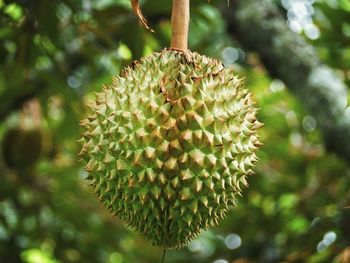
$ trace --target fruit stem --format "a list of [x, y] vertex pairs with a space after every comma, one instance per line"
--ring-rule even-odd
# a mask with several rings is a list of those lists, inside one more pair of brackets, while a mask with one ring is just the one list
[[173, 0], [172, 12], [171, 23], [172, 31], [171, 48], [178, 50], [187, 51], [188, 47], [188, 34], [190, 15], [190, 0]]

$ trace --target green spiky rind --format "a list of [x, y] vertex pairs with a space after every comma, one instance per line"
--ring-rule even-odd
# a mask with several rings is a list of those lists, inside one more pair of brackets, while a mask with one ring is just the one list
[[90, 105], [91, 113], [81, 123], [85, 131], [81, 140], [83, 146], [80, 154], [85, 162], [90, 182], [96, 193], [105, 206], [126, 224], [141, 232], [150, 243], [165, 248], [179, 248], [185, 245], [199, 234], [201, 230], [216, 225], [235, 204], [236, 196], [240, 195], [242, 186], [247, 186], [246, 176], [253, 173], [252, 168], [257, 160], [255, 153], [260, 144], [256, 131], [262, 125], [256, 119], [256, 109], [250, 93], [243, 87], [242, 80], [236, 76], [231, 68], [224, 68], [219, 61], [191, 52], [192, 61], [188, 62], [182, 52], [164, 50], [133, 63], [102, 92], [96, 94], [96, 100]]

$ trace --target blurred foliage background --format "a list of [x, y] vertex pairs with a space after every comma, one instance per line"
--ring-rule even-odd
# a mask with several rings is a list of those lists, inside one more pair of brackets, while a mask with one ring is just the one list
[[[0, 131], [1, 147], [0, 170], [0, 262], [7, 263], [135, 263], [160, 262], [162, 251], [149, 245], [136, 233], [124, 227], [117, 218], [110, 216], [99, 203], [83, 178], [87, 176], [78, 160], [79, 121], [85, 113], [85, 104], [98, 90], [131, 61], [167, 47], [171, 36], [170, 21], [171, 1], [141, 0], [143, 10], [156, 34], [141, 28], [131, 10], [129, 0], [0, 0]], [[259, 54], [247, 52], [238, 40], [227, 33], [225, 21], [220, 12], [224, 1], [191, 0], [190, 48], [203, 54], [221, 59], [227, 67], [233, 65], [238, 73], [245, 77], [247, 87], [253, 91], [260, 110], [259, 119], [266, 124], [260, 133], [264, 142], [256, 175], [249, 177], [250, 188], [246, 190], [238, 205], [218, 227], [202, 233], [200, 237], [181, 250], [167, 251], [166, 262], [211, 262], [215, 263], [284, 262], [350, 262], [350, 208], [350, 166], [340, 157], [326, 150], [316, 121], [289, 92], [281, 80], [270, 78], [259, 59]], [[317, 50], [323, 62], [331, 66], [349, 87], [350, 81], [350, 0], [275, 0], [291, 30], [301, 35]]]

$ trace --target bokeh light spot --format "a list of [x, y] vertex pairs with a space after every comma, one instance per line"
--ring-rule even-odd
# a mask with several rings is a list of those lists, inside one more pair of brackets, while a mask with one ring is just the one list
[[236, 249], [241, 246], [242, 242], [242, 241], [239, 235], [232, 233], [233, 234], [229, 234], [225, 239], [225, 243], [228, 248], [232, 250]]

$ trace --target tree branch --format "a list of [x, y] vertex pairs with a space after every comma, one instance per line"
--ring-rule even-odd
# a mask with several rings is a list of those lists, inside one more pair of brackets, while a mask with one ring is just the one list
[[331, 68], [322, 64], [315, 49], [300, 36], [292, 32], [288, 27], [285, 20], [277, 7], [273, 4], [271, 0], [235, 0], [229, 9], [223, 7], [223, 12], [229, 26], [229, 32], [237, 36], [240, 42], [248, 49], [255, 51], [260, 55], [261, 59], [271, 76], [278, 78], [285, 82], [290, 91], [296, 95], [310, 113], [316, 119], [318, 126], [322, 132], [328, 149], [337, 153], [341, 156], [350, 161], [350, 108], [346, 108], [348, 94], [347, 87]]

